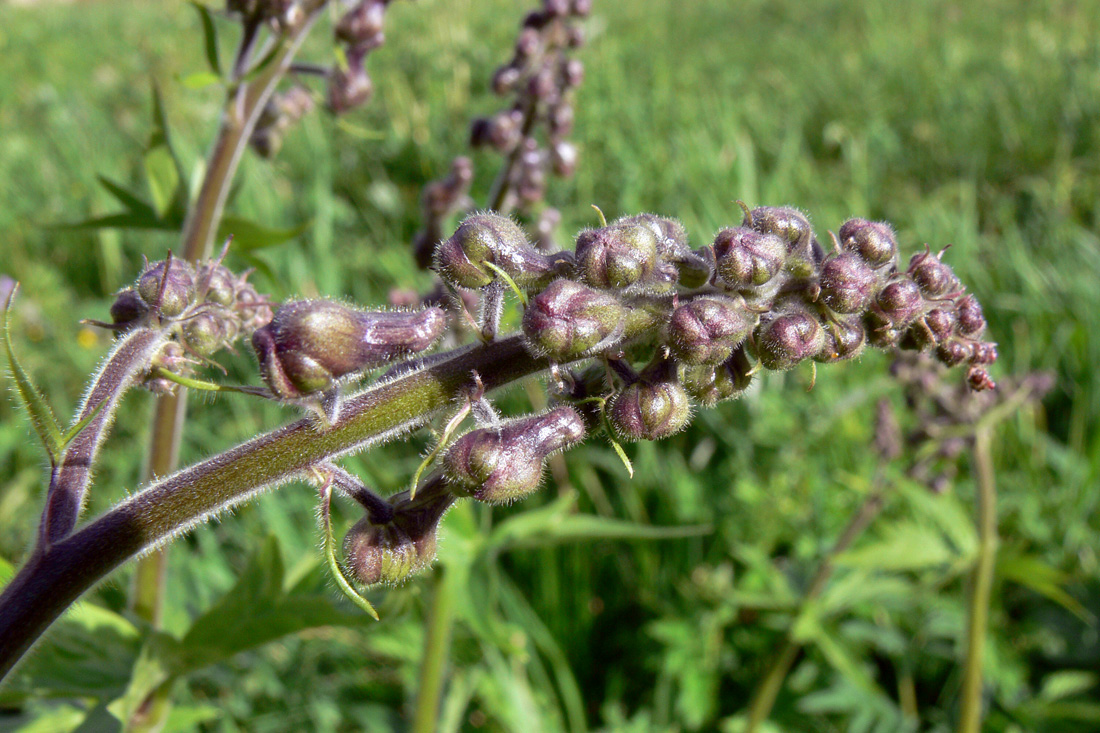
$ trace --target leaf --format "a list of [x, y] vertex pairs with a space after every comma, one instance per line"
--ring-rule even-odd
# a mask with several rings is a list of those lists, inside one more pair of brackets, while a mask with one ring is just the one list
[[206, 6], [199, 2], [192, 0], [191, 4], [198, 13], [202, 24], [204, 43], [204, 50], [207, 62], [212, 72], [219, 77], [223, 74], [220, 59], [217, 38], [217, 33], [211, 12]]
[[129, 211], [133, 213], [144, 212], [150, 215], [155, 215], [155, 211], [152, 205], [142, 199], [136, 194], [102, 175], [98, 175], [97, 179], [103, 187]]
[[904, 521], [887, 526], [882, 539], [841, 554], [836, 561], [838, 565], [894, 571], [916, 570], [947, 565], [957, 558], [957, 554], [947, 544], [940, 533], [931, 528], [912, 522]]
[[156, 211], [160, 217], [165, 216], [171, 207], [180, 183], [180, 178], [169, 150], [163, 146], [158, 146], [152, 148], [145, 153], [143, 162], [146, 176]]
[[71, 427], [61, 438], [61, 445], [64, 450], [87, 426], [99, 413], [108, 403], [104, 401], [99, 404], [83, 418]]
[[51, 409], [43, 396], [23, 369], [15, 356], [10, 337], [10, 317], [11, 307], [18, 289], [17, 284], [9, 294], [4, 307], [3, 324], [3, 339], [9, 366], [16, 388], [16, 392], [22, 405], [26, 410], [33, 426], [44, 446], [52, 463], [56, 463], [63, 449], [62, 435]]
[[[163, 99], [159, 87], [154, 83], [152, 87], [153, 115], [153, 127], [145, 151], [145, 172], [152, 193], [154, 206], [162, 218], [167, 218], [178, 223], [176, 229], [182, 224], [187, 209], [189, 190], [187, 174], [172, 142]], [[170, 162], [171, 171], [167, 170]]]
[[1096, 616], [1062, 588], [1069, 580], [1068, 576], [1035, 556], [1007, 552], [1001, 552], [997, 560], [996, 572], [1003, 579], [1017, 583], [1056, 603], [1086, 623], [1092, 624], [1096, 623]]
[[312, 220], [291, 228], [269, 228], [241, 218], [227, 216], [223, 218], [219, 226], [217, 238], [224, 239], [233, 235], [233, 250], [246, 252], [277, 245], [298, 237], [312, 225]]
[[182, 221], [178, 222], [160, 217], [154, 210], [149, 212], [125, 212], [90, 218], [76, 223], [56, 225], [52, 228], [60, 230], [79, 230], [112, 228], [146, 230], [175, 231], [179, 229]]
[[190, 90], [197, 90], [222, 83], [222, 77], [212, 72], [197, 72], [183, 77], [180, 82], [184, 87]]

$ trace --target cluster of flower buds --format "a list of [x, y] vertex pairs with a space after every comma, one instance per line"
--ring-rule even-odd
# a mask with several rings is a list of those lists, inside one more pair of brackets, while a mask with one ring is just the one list
[[257, 26], [264, 23], [268, 23], [278, 32], [287, 32], [295, 28], [305, 20], [305, 14], [301, 0], [226, 0], [226, 10], [229, 15], [240, 17], [246, 26]]
[[314, 106], [313, 98], [307, 88], [296, 84], [285, 92], [274, 94], [264, 108], [249, 140], [249, 144], [257, 154], [264, 158], [273, 158], [281, 147], [286, 131], [312, 110]]
[[[156, 366], [181, 375], [188, 375], [196, 359], [207, 359], [221, 349], [230, 347], [239, 338], [251, 334], [272, 319], [270, 304], [247, 281], [247, 274], [237, 275], [217, 261], [206, 261], [195, 267], [186, 261], [170, 257], [164, 260], [148, 264], [133, 285], [120, 291], [110, 309], [111, 323], [94, 323], [121, 332], [143, 327], [163, 328], [170, 332], [170, 338], [150, 366], [151, 373]], [[152, 376], [145, 385], [160, 393], [173, 391], [175, 385], [162, 377]]]
[[446, 327], [447, 319], [442, 308], [432, 307], [417, 311], [366, 311], [336, 302], [321, 299], [283, 303], [266, 326], [254, 331], [252, 344], [260, 364], [262, 378], [276, 397], [290, 401], [314, 397], [337, 386], [340, 381], [428, 349], [439, 339]]
[[365, 64], [368, 54], [384, 42], [383, 25], [385, 12], [390, 0], [356, 0], [335, 25], [334, 34], [343, 51], [343, 63], [336, 64], [329, 73], [327, 98], [329, 109], [335, 114], [342, 114], [366, 103], [373, 94], [373, 84], [366, 71]]
[[[544, 197], [547, 171], [561, 177], [571, 177], [577, 165], [577, 149], [568, 139], [573, 127], [572, 94], [584, 78], [583, 64], [567, 52], [583, 45], [584, 37], [580, 22], [591, 10], [591, 0], [544, 0], [542, 7], [526, 15], [516, 42], [513, 58], [494, 72], [492, 87], [497, 95], [513, 98], [511, 107], [491, 117], [474, 120], [471, 130], [471, 142], [474, 147], [489, 147], [510, 157], [497, 189], [506, 195], [494, 204], [499, 208], [529, 210]], [[539, 125], [545, 125], [546, 148], [535, 137]]]
[[468, 157], [460, 156], [452, 160], [450, 173], [444, 178], [427, 184], [422, 191], [420, 201], [422, 227], [414, 236], [412, 244], [414, 255], [418, 265], [424, 270], [431, 265], [436, 244], [444, 237], [444, 228], [448, 218], [457, 212], [473, 208], [473, 203], [468, 194], [474, 173], [472, 161]]

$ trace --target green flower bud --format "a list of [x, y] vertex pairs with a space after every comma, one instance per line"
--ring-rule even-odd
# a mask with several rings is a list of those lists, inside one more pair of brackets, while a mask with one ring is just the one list
[[676, 377], [674, 366], [668, 362], [662, 362], [645, 371], [638, 380], [619, 391], [608, 400], [605, 410], [608, 422], [617, 438], [624, 441], [657, 440], [673, 435], [686, 427], [691, 417], [691, 404], [686, 390]]
[[183, 260], [172, 258], [149, 265], [137, 281], [136, 290], [147, 305], [158, 311], [161, 316], [172, 318], [179, 316], [192, 302], [195, 296], [195, 284], [194, 271], [190, 264]]
[[329, 389], [341, 378], [429, 348], [443, 332], [447, 321], [443, 310], [435, 307], [416, 312], [367, 312], [329, 301], [302, 301], [283, 304], [271, 322], [254, 333], [252, 343], [261, 364], [261, 376], [275, 395], [285, 399], [292, 399]]
[[623, 336], [627, 314], [626, 308], [611, 294], [600, 292], [571, 281], [562, 279], [554, 282], [530, 301], [523, 318], [523, 331], [526, 336], [528, 348], [532, 353], [544, 355], [556, 361], [569, 361], [598, 353], [615, 345]]
[[870, 266], [854, 253], [842, 253], [828, 257], [823, 264], [820, 279], [821, 299], [824, 304], [837, 313], [845, 314], [860, 313], [866, 309], [875, 295], [876, 278]]
[[538, 488], [546, 458], [556, 452], [570, 448], [583, 440], [585, 432], [583, 417], [572, 407], [562, 406], [543, 414], [511, 420], [496, 428], [479, 428], [466, 433], [453, 444], [444, 457], [444, 474], [452, 491], [456, 494], [495, 504], [508, 503], [524, 498]]
[[583, 282], [595, 288], [620, 290], [635, 287], [643, 290], [648, 286], [666, 286], [672, 283], [659, 283], [660, 278], [656, 278], [658, 261], [658, 236], [651, 227], [642, 224], [617, 224], [581, 232], [576, 241], [576, 268]]
[[668, 346], [671, 354], [677, 361], [687, 364], [720, 364], [729, 358], [736, 347], [740, 345], [749, 334], [755, 324], [755, 317], [749, 313], [742, 299], [723, 296], [709, 296], [694, 299], [678, 307], [671, 316], [668, 327]]
[[430, 566], [436, 555], [438, 528], [441, 518], [454, 501], [449, 493], [444, 493], [426, 502], [397, 501], [392, 519], [384, 524], [373, 524], [369, 516], [362, 519], [349, 530], [344, 540], [345, 564], [354, 577], [367, 586], [380, 583], [393, 584], [401, 583]]
[[730, 358], [718, 366], [699, 365], [685, 367], [682, 376], [682, 382], [689, 395], [706, 407], [710, 407], [719, 402], [739, 397], [750, 385], [753, 377], [752, 364], [743, 346], [734, 351]]
[[715, 269], [720, 283], [731, 289], [742, 291], [755, 289], [772, 281], [783, 268], [787, 254], [787, 246], [784, 240], [774, 234], [762, 233], [744, 227], [724, 229], [718, 232], [714, 241]]
[[224, 320], [212, 313], [206, 312], [192, 316], [184, 323], [182, 333], [183, 341], [190, 350], [202, 356], [209, 356], [227, 344], [229, 334]]
[[712, 265], [707, 256], [691, 249], [683, 225], [677, 220], [652, 214], [642, 214], [621, 218], [614, 223], [618, 225], [628, 225], [643, 224], [652, 229], [658, 236], [658, 262], [672, 264], [678, 272], [676, 276], [684, 287], [691, 289], [701, 287], [709, 281], [713, 273]]
[[452, 236], [438, 245], [435, 254], [435, 269], [445, 280], [458, 287], [477, 290], [499, 279], [485, 263], [491, 263], [505, 272], [522, 288], [541, 288], [554, 277], [558, 259], [550, 259], [528, 244], [525, 233], [516, 223], [507, 217], [490, 213], [469, 215], [460, 225]]
[[203, 295], [205, 302], [228, 307], [235, 303], [238, 278], [227, 268], [215, 262], [209, 261], [198, 265], [196, 276], [199, 293]]
[[842, 251], [856, 254], [876, 271], [896, 264], [898, 246], [893, 230], [888, 224], [857, 218], [853, 218], [844, 223], [839, 229], [839, 240]]
[[819, 322], [810, 313], [800, 310], [796, 310], [778, 316], [762, 324], [756, 331], [755, 341], [758, 357], [765, 368], [773, 370], [788, 370], [804, 360], [818, 355], [825, 346], [825, 334]]

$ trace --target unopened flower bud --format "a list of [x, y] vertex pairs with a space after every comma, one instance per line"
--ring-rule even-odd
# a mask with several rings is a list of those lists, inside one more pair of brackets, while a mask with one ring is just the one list
[[551, 145], [550, 163], [555, 175], [564, 178], [568, 178], [572, 176], [576, 170], [578, 155], [576, 146], [567, 141], [560, 141]]
[[486, 140], [489, 145], [499, 152], [510, 152], [518, 145], [522, 136], [522, 113], [518, 109], [499, 113], [489, 120]]
[[914, 255], [911, 260], [908, 271], [913, 280], [925, 295], [932, 298], [942, 297], [959, 288], [959, 282], [950, 267], [944, 263], [936, 256], [927, 251]]
[[901, 330], [907, 327], [921, 312], [924, 306], [924, 301], [920, 289], [914, 281], [908, 278], [903, 277], [888, 284], [879, 294], [875, 302], [876, 308], [892, 327]]
[[788, 270], [796, 277], [806, 277], [812, 274], [814, 266], [823, 258], [823, 253], [814, 238], [812, 229], [806, 216], [796, 209], [788, 207], [758, 207], [748, 212], [741, 225], [762, 233], [776, 235], [786, 243], [787, 258], [785, 264]]
[[223, 319], [210, 312], [203, 312], [191, 317], [184, 323], [182, 335], [183, 341], [190, 350], [202, 356], [209, 356], [224, 346], [227, 341], [227, 329]]
[[932, 336], [937, 344], [950, 338], [956, 327], [958, 320], [956, 313], [947, 308], [934, 308], [925, 315], [923, 320]]
[[548, 114], [548, 135], [551, 140], [560, 140], [570, 135], [574, 127], [575, 115], [572, 105], [566, 102], [562, 102], [552, 106]]
[[715, 266], [717, 275], [722, 284], [736, 290], [750, 289], [764, 285], [776, 277], [784, 265], [787, 254], [787, 243], [775, 234], [758, 232], [744, 227], [722, 229], [714, 240]]
[[810, 313], [800, 310], [780, 315], [761, 325], [756, 332], [755, 341], [758, 357], [765, 368], [773, 370], [784, 370], [789, 369], [806, 359], [819, 355], [825, 344], [825, 334], [819, 322]]
[[998, 354], [996, 344], [985, 342], [974, 343], [973, 352], [969, 362], [974, 365], [989, 365], [995, 362], [998, 358]]
[[580, 414], [572, 407], [562, 406], [543, 414], [508, 421], [498, 428], [482, 428], [471, 431], [457, 440], [444, 456], [444, 474], [453, 493], [496, 504], [507, 503], [523, 498], [536, 490], [541, 478], [546, 457], [575, 445], [584, 438], [584, 423]]
[[572, 14], [579, 17], [585, 17], [590, 14], [592, 6], [592, 0], [572, 0], [571, 9]]
[[352, 46], [371, 41], [382, 33], [385, 9], [385, 0], [359, 0], [339, 21], [334, 30], [335, 36], [339, 41]]
[[214, 262], [203, 262], [197, 269], [196, 278], [197, 288], [204, 301], [227, 307], [233, 305], [236, 299], [237, 277], [227, 268]]
[[523, 316], [523, 330], [531, 353], [544, 355], [556, 361], [569, 361], [594, 354], [611, 347], [623, 337], [627, 315], [626, 308], [613, 296], [568, 280], [561, 279], [554, 282], [531, 300]]
[[610, 398], [606, 406], [607, 419], [616, 437], [624, 441], [657, 440], [673, 435], [686, 427], [691, 417], [691, 404], [686, 390], [676, 377], [674, 368], [664, 363], [648, 374], [644, 372], [637, 381], [625, 387]]
[[958, 318], [958, 328], [961, 335], [971, 338], [977, 338], [985, 331], [986, 323], [980, 303], [973, 295], [968, 294], [958, 299], [956, 303]]
[[252, 343], [261, 365], [261, 376], [276, 396], [291, 399], [329, 389], [343, 376], [363, 371], [429, 348], [443, 332], [446, 322], [444, 311], [435, 307], [416, 312], [368, 312], [330, 301], [299, 301], [282, 305], [270, 323], [254, 333]]
[[578, 272], [586, 283], [594, 287], [608, 289], [623, 289], [633, 286], [644, 286], [652, 279], [657, 268], [658, 248], [657, 234], [649, 227], [639, 224], [614, 224], [605, 227], [583, 231], [576, 239], [576, 259]]
[[814, 360], [823, 363], [830, 363], [854, 358], [860, 354], [865, 346], [867, 333], [862, 322], [857, 316], [843, 319], [839, 319], [826, 323], [823, 329], [824, 335], [824, 344], [820, 351], [813, 356]]
[[154, 263], [148, 267], [138, 279], [136, 290], [148, 306], [159, 311], [160, 315], [171, 318], [178, 316], [191, 304], [195, 296], [195, 284], [194, 271], [190, 264], [183, 260], [173, 258]]
[[820, 296], [825, 305], [837, 313], [845, 314], [860, 313], [866, 310], [875, 294], [875, 276], [870, 266], [855, 253], [842, 253], [827, 258], [822, 267], [820, 279]]
[[751, 383], [753, 376], [753, 365], [743, 346], [734, 351], [730, 358], [718, 366], [703, 365], [686, 367], [683, 371], [682, 382], [689, 395], [708, 408], [722, 401], [733, 399], [741, 395]]
[[350, 528], [344, 540], [345, 565], [358, 581], [368, 586], [380, 583], [394, 584], [402, 582], [430, 566], [436, 555], [438, 528], [441, 518], [454, 501], [447, 491], [426, 502], [396, 501], [392, 518], [384, 524], [373, 524], [369, 515]]
[[579, 59], [573, 58], [569, 58], [561, 65], [561, 73], [562, 85], [567, 89], [577, 88], [582, 82], [584, 77], [584, 65]]
[[500, 278], [486, 263], [490, 263], [507, 273], [520, 288], [539, 287], [554, 277], [556, 263], [530, 245], [523, 230], [511, 218], [491, 213], [481, 213], [467, 216], [451, 237], [439, 243], [435, 253], [435, 269], [444, 280], [460, 288], [481, 289]]
[[569, 14], [571, 9], [570, 0], [543, 0], [543, 11], [549, 15], [557, 17], [562, 17]]
[[110, 308], [112, 323], [121, 328], [131, 326], [144, 318], [149, 311], [149, 306], [133, 288], [128, 288], [119, 292]]
[[515, 47], [515, 55], [517, 61], [525, 61], [537, 54], [541, 46], [541, 38], [539, 32], [533, 27], [523, 28], [518, 37]]
[[839, 242], [842, 250], [856, 254], [874, 269], [878, 270], [896, 263], [898, 245], [893, 230], [888, 224], [858, 218], [854, 218], [845, 222], [839, 229]]
[[741, 299], [722, 296], [709, 296], [694, 299], [678, 307], [671, 316], [668, 327], [668, 346], [671, 354], [678, 361], [685, 364], [720, 364], [728, 359], [735, 348], [741, 344], [751, 331], [755, 322], [755, 317], [751, 316]]
[[350, 57], [348, 69], [334, 68], [329, 77], [328, 88], [328, 107], [333, 114], [341, 114], [349, 111], [366, 103], [373, 94], [373, 84], [362, 63], [355, 63]]
[[967, 379], [968, 385], [972, 390], [977, 392], [995, 389], [997, 385], [986, 370], [978, 367], [972, 367], [968, 372]]
[[512, 65], [506, 65], [498, 68], [493, 75], [491, 82], [491, 86], [495, 94], [502, 96], [509, 94], [514, 91], [522, 75], [521, 70]]
[[940, 345], [937, 349], [936, 354], [938, 359], [943, 363], [949, 367], [953, 367], [963, 363], [969, 361], [973, 355], [974, 351], [972, 342], [956, 339], [952, 339]]

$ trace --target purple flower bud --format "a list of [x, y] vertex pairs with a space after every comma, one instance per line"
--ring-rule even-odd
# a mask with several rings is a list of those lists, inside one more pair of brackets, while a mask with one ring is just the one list
[[854, 358], [862, 352], [866, 342], [866, 331], [861, 320], [857, 316], [844, 319], [839, 319], [826, 323], [824, 327], [824, 344], [821, 350], [813, 356], [814, 360], [823, 363], [830, 363]]
[[939, 258], [927, 251], [913, 256], [908, 269], [908, 273], [923, 293], [929, 297], [936, 298], [947, 295], [959, 287], [959, 282], [949, 266], [941, 262]]
[[516, 60], [522, 62], [528, 60], [538, 53], [542, 43], [540, 34], [536, 28], [532, 27], [527, 27], [522, 30], [519, 35], [515, 47], [515, 54]]
[[971, 365], [976, 365], [983, 366], [992, 364], [998, 359], [998, 354], [996, 344], [987, 342], [978, 342], [974, 344], [973, 351], [970, 361]]
[[559, 17], [563, 17], [569, 14], [571, 10], [570, 0], [543, 0], [543, 8], [545, 13], [552, 16]]
[[952, 339], [941, 344], [936, 350], [937, 359], [949, 367], [953, 367], [963, 363], [969, 361], [973, 355], [974, 351], [972, 342], [956, 339]]
[[496, 504], [507, 503], [523, 498], [538, 489], [546, 458], [555, 452], [567, 449], [579, 443], [584, 437], [584, 423], [580, 414], [572, 407], [562, 406], [543, 414], [508, 421], [498, 428], [475, 429], [458, 439], [447, 452], [444, 458], [443, 470], [452, 491], [457, 494]]
[[758, 357], [765, 368], [773, 370], [785, 370], [793, 367], [803, 360], [816, 356], [821, 352], [825, 344], [825, 334], [819, 322], [810, 313], [800, 310], [796, 310], [776, 317], [762, 324], [756, 331], [755, 342]]
[[823, 265], [820, 278], [821, 298], [822, 302], [835, 312], [843, 314], [861, 313], [867, 308], [875, 294], [876, 279], [870, 266], [855, 253], [842, 253], [828, 257]]
[[958, 316], [959, 333], [964, 336], [972, 338], [977, 338], [984, 332], [987, 325], [979, 301], [972, 295], [967, 294], [957, 300], [956, 305]]
[[571, 10], [573, 15], [580, 17], [584, 17], [590, 14], [592, 6], [592, 0], [572, 0]]
[[751, 229], [740, 227], [724, 229], [718, 232], [714, 241], [715, 265], [717, 276], [724, 285], [736, 290], [745, 290], [765, 285], [778, 275], [785, 262], [787, 254], [787, 243], [775, 234], [757, 232]]
[[373, 40], [382, 33], [386, 5], [384, 0], [359, 0], [338, 22], [334, 30], [335, 37], [341, 42], [353, 46]]
[[555, 275], [556, 263], [528, 244], [526, 235], [516, 223], [507, 217], [491, 213], [481, 213], [467, 216], [451, 237], [439, 243], [435, 253], [435, 269], [443, 279], [460, 288], [475, 289], [482, 288], [499, 279], [497, 274], [485, 264], [491, 263], [505, 272], [522, 288], [541, 287]]
[[670, 363], [660, 363], [653, 370], [647, 369], [638, 380], [614, 394], [608, 401], [605, 409], [608, 422], [617, 438], [624, 441], [657, 440], [673, 435], [686, 427], [691, 417], [691, 403], [684, 386], [676, 379], [675, 369]]
[[652, 281], [657, 268], [658, 248], [658, 237], [650, 227], [637, 224], [614, 224], [606, 227], [582, 231], [576, 241], [576, 255], [577, 269], [584, 282], [594, 287], [608, 289], [624, 289], [633, 286], [645, 286]]
[[541, 102], [556, 101], [560, 96], [557, 80], [553, 68], [546, 66], [539, 70], [528, 79], [528, 94], [533, 98]]
[[560, 140], [570, 135], [574, 127], [575, 116], [573, 106], [566, 102], [560, 102], [552, 107], [548, 114], [548, 134], [551, 140]]
[[920, 289], [914, 281], [908, 278], [903, 277], [888, 284], [879, 294], [875, 302], [876, 308], [892, 327], [900, 330], [906, 328], [923, 311], [924, 301]]
[[183, 260], [172, 258], [151, 264], [138, 279], [136, 289], [144, 302], [165, 317], [173, 318], [179, 316], [193, 302], [195, 295], [195, 282], [194, 271], [190, 264]]
[[133, 288], [128, 288], [119, 292], [111, 306], [110, 311], [112, 322], [121, 329], [133, 326], [146, 317], [149, 312], [149, 306]]
[[626, 308], [613, 296], [568, 280], [561, 279], [554, 282], [531, 300], [523, 318], [523, 330], [526, 336], [528, 348], [532, 353], [544, 355], [556, 361], [570, 361], [597, 353], [615, 345], [623, 336], [627, 314]]
[[522, 75], [521, 71], [516, 67], [512, 65], [505, 65], [497, 69], [492, 78], [491, 83], [494, 93], [500, 96], [504, 96], [514, 91]]
[[762, 233], [776, 235], [786, 243], [787, 258], [785, 264], [788, 270], [796, 277], [806, 277], [812, 274], [814, 266], [821, 261], [824, 255], [815, 239], [808, 219], [798, 210], [788, 207], [758, 207], [748, 212], [741, 225]]
[[510, 152], [518, 145], [522, 136], [522, 112], [514, 110], [499, 113], [490, 119], [487, 134], [487, 141], [489, 145], [499, 152]]
[[229, 269], [212, 261], [202, 263], [198, 266], [196, 275], [197, 289], [205, 302], [227, 307], [233, 305], [236, 300], [238, 279]]
[[968, 371], [967, 380], [968, 384], [971, 389], [976, 392], [991, 390], [996, 388], [996, 384], [989, 374], [986, 370], [978, 367], [973, 367]]
[[686, 391], [704, 406], [709, 407], [719, 402], [739, 397], [750, 385], [753, 377], [752, 364], [743, 346], [736, 349], [728, 360], [717, 366], [700, 365], [687, 367], [683, 370], [682, 381]]
[[366, 103], [373, 94], [373, 84], [364, 67], [350, 59], [348, 69], [334, 68], [328, 78], [328, 107], [333, 114], [342, 114]]
[[375, 367], [430, 347], [442, 333], [447, 323], [443, 309], [435, 307], [416, 312], [368, 312], [330, 301], [300, 301], [282, 304], [270, 323], [254, 333], [252, 343], [260, 362], [261, 376], [275, 395], [285, 399], [292, 399], [329, 389], [341, 377]]
[[562, 84], [565, 89], [572, 89], [578, 87], [583, 82], [584, 74], [584, 65], [579, 59], [569, 58], [562, 63], [561, 68], [561, 74]]
[[584, 45], [586, 38], [583, 27], [576, 25], [571, 25], [566, 29], [567, 38], [566, 45], [570, 48], [579, 48]]
[[442, 492], [439, 496], [425, 502], [397, 501], [393, 507], [393, 517], [385, 524], [373, 524], [370, 516], [362, 519], [349, 530], [344, 540], [345, 564], [357, 580], [367, 586], [379, 583], [395, 584], [402, 582], [429, 566], [436, 556], [438, 526], [441, 518], [454, 501], [449, 492]]
[[678, 361], [685, 364], [719, 364], [729, 359], [734, 349], [740, 345], [752, 330], [756, 318], [750, 314], [741, 299], [722, 296], [709, 296], [694, 299], [680, 306], [673, 312], [668, 325], [668, 345], [671, 355]]
[[952, 310], [945, 308], [934, 308], [927, 313], [923, 320], [933, 337], [936, 344], [940, 343], [950, 338], [954, 331], [958, 320], [956, 315]]
[[477, 149], [491, 144], [492, 128], [492, 121], [488, 118], [480, 117], [475, 119], [471, 122], [470, 137], [469, 143], [471, 147]]
[[559, 141], [551, 145], [551, 166], [554, 172], [558, 177], [567, 178], [571, 177], [575, 172], [577, 165], [578, 154], [576, 146], [567, 141]]
[[840, 227], [839, 234], [841, 250], [856, 254], [875, 270], [895, 265], [898, 246], [893, 230], [888, 224], [856, 218], [847, 221]]

